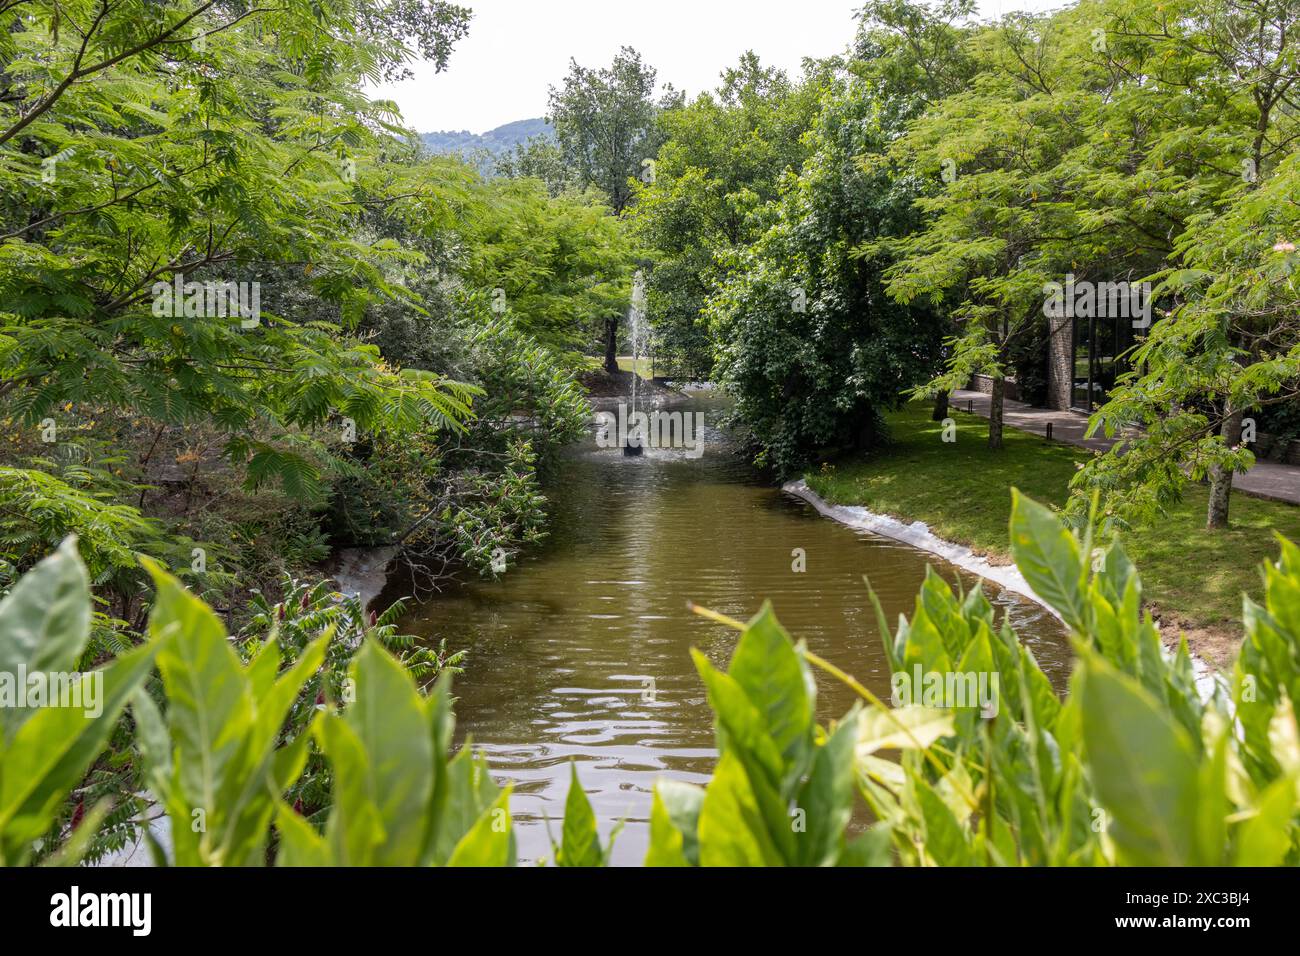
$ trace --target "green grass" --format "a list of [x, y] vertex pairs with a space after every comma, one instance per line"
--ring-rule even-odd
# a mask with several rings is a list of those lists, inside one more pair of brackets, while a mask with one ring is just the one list
[[623, 371], [633, 371], [635, 364], [635, 369], [642, 378], [650, 378], [652, 369], [652, 360], [648, 357], [642, 357], [635, 361], [631, 356], [621, 356], [617, 358], [618, 367]]
[[[652, 359], [648, 357], [642, 357], [635, 363], [639, 374], [643, 378], [650, 378], [653, 366]], [[583, 356], [580, 364], [582, 369], [602, 369], [604, 361], [601, 356]], [[621, 371], [629, 372], [633, 370], [634, 361], [631, 356], [617, 356], [616, 361], [618, 366]]]
[[[936, 535], [971, 547], [996, 559], [1009, 560], [1008, 531], [1011, 486], [1044, 503], [1062, 506], [1068, 497], [1068, 481], [1090, 452], [1007, 427], [1002, 452], [987, 449], [987, 420], [956, 412], [957, 442], [942, 442], [940, 424], [929, 420], [929, 405], [913, 404], [890, 416], [891, 444], [863, 459], [825, 467], [807, 476], [808, 485], [829, 502], [860, 506], [906, 520], [923, 520]], [[1179, 619], [1187, 627], [1240, 631], [1242, 592], [1260, 598], [1260, 563], [1277, 555], [1273, 531], [1300, 541], [1300, 507], [1233, 494], [1231, 505], [1231, 528], [1217, 533], [1204, 530], [1207, 489], [1189, 485], [1185, 499], [1170, 515], [1151, 526], [1132, 530], [1123, 536], [1125, 547], [1141, 572], [1145, 596], [1156, 608]]]

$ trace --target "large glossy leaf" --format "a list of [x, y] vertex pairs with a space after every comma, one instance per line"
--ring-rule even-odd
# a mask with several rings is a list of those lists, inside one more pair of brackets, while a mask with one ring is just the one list
[[650, 821], [650, 839], [644, 863], [645, 867], [685, 867], [691, 865], [684, 853], [684, 834], [673, 822], [657, 785], [653, 794]]
[[905, 642], [902, 649], [903, 673], [912, 676], [919, 666], [922, 673], [947, 673], [953, 669], [944, 638], [931, 618], [922, 601], [918, 596], [915, 615], [909, 625]]
[[1071, 627], [1078, 631], [1085, 631], [1084, 582], [1084, 568], [1076, 539], [1050, 510], [1012, 489], [1013, 504], [1010, 522], [1011, 548], [1017, 566], [1035, 593], [1056, 610]]
[[924, 832], [924, 852], [936, 864], [942, 866], [967, 866], [973, 864], [973, 856], [966, 831], [950, 807], [940, 796], [933, 787], [918, 774], [909, 773], [909, 784], [922, 817]]
[[569, 867], [595, 867], [602, 865], [603, 855], [599, 841], [595, 816], [590, 803], [579, 781], [576, 766], [571, 765], [571, 778], [562, 830], [562, 843], [557, 858], [558, 865]]
[[786, 768], [799, 766], [811, 743], [811, 730], [815, 705], [814, 688], [803, 661], [789, 636], [777, 621], [770, 605], [765, 602], [762, 609], [747, 625], [738, 642], [727, 673], [741, 688], [762, 717], [765, 728], [781, 755]]
[[744, 765], [734, 753], [723, 753], [706, 790], [699, 821], [700, 866], [780, 866], [787, 862], [769, 834], [768, 825], [760, 811]]
[[454, 729], [454, 717], [451, 701], [451, 674], [449, 669], [439, 677], [431, 694], [424, 702], [434, 754], [434, 777], [429, 804], [425, 812], [423, 843], [419, 861], [424, 865], [445, 862], [455, 844], [472, 823], [472, 819], [467, 821], [452, 835], [448, 833], [449, 828], [446, 824], [450, 792], [451, 748]]
[[281, 837], [276, 862], [276, 866], [295, 867], [313, 867], [335, 865], [336, 861], [331, 856], [328, 843], [311, 825], [282, 801], [278, 801], [276, 811], [276, 825]]
[[697, 785], [662, 777], [657, 782], [655, 788], [655, 800], [661, 803], [669, 822], [681, 835], [682, 840], [681, 847], [682, 853], [688, 863], [694, 866], [700, 865], [698, 828], [700, 815], [706, 791]]
[[447, 865], [454, 867], [505, 867], [515, 865], [514, 839], [509, 808], [510, 787], [505, 787], [492, 805], [485, 809], [473, 826], [458, 843], [452, 853]]
[[425, 707], [410, 675], [390, 654], [370, 640], [357, 653], [350, 672], [355, 680], [356, 699], [343, 714], [367, 755], [365, 781], [371, 801], [379, 813], [384, 838], [374, 850], [374, 865], [415, 865], [419, 860], [423, 846], [424, 826], [423, 814], [432, 797], [434, 747]]
[[1298, 780], [1292, 777], [1285, 777], [1276, 781], [1261, 795], [1254, 815], [1239, 825], [1232, 863], [1237, 866], [1281, 866], [1292, 849], [1292, 820], [1296, 812]]
[[341, 717], [329, 715], [317, 725], [316, 736], [321, 748], [329, 759], [333, 773], [332, 803], [325, 833], [335, 865], [349, 866], [369, 866], [376, 849], [384, 840], [382, 816], [374, 798], [371, 769], [366, 749], [355, 732]]
[[969, 638], [969, 627], [950, 585], [931, 566], [927, 566], [926, 575], [918, 596], [918, 601], [940, 636], [950, 659], [956, 660], [961, 656]]
[[2, 754], [0, 782], [0, 858], [9, 864], [21, 862], [27, 855], [30, 843], [46, 831], [63, 801], [104, 747], [112, 728], [133, 692], [151, 671], [157, 647], [152, 643], [126, 653], [101, 671], [102, 678], [86, 677], [82, 680], [102, 680], [102, 695], [93, 717], [85, 707], [45, 707], [36, 711], [21, 727]]
[[277, 738], [292, 706], [305, 683], [322, 666], [329, 634], [307, 645], [296, 663], [263, 694], [255, 699], [252, 723], [240, 753], [232, 764], [222, 787], [214, 841], [220, 858], [225, 865], [261, 864], [266, 832], [281, 794], [301, 773], [306, 761], [310, 730], [276, 749]]
[[445, 766], [441, 777], [446, 788], [446, 795], [439, 821], [432, 859], [436, 864], [445, 864], [457, 844], [474, 825], [486, 808], [496, 800], [499, 792], [492, 781], [484, 757], [475, 754], [468, 744]]
[[887, 867], [893, 865], [891, 828], [886, 824], [878, 823], [862, 834], [848, 841], [836, 865], [843, 867]]
[[[87, 572], [77, 552], [75, 538], [67, 538], [58, 549], [21, 577], [0, 603], [0, 679], [13, 679], [15, 689], [21, 672], [72, 672], [89, 636], [91, 609]], [[0, 743], [11, 738], [33, 710], [14, 701], [0, 707]]]
[[834, 865], [839, 855], [844, 832], [851, 818], [855, 776], [854, 753], [859, 727], [856, 712], [850, 712], [831, 735], [825, 744], [817, 749], [808, 779], [799, 796], [797, 808], [804, 813], [805, 828], [796, 834], [797, 859], [800, 865], [813, 866]]
[[721, 752], [737, 757], [744, 767], [748, 790], [765, 824], [769, 838], [779, 847], [783, 860], [794, 857], [793, 833], [790, 827], [787, 799], [783, 796], [784, 764], [776, 745], [768, 733], [762, 716], [737, 682], [728, 675], [716, 670], [700, 653], [693, 651], [698, 669], [706, 685], [709, 701], [714, 710]]
[[167, 717], [175, 753], [175, 765], [185, 802], [214, 822], [219, 814], [223, 787], [230, 778], [227, 773], [232, 762], [238, 763], [251, 725], [253, 706], [249, 682], [221, 622], [210, 608], [152, 561], [143, 561], [154, 577], [157, 592], [149, 623], [150, 633], [159, 644], [158, 662], [168, 701]]
[[878, 708], [867, 708], [859, 715], [857, 753], [860, 758], [885, 749], [923, 749], [935, 741], [954, 733], [954, 713], [949, 710], [919, 706], [911, 706], [883, 711]]
[[1083, 735], [1088, 762], [1098, 797], [1111, 822], [1109, 834], [1124, 861], [1138, 865], [1194, 865], [1198, 863], [1197, 814], [1199, 780], [1195, 751], [1186, 733], [1136, 680], [1119, 672], [1095, 654], [1085, 656], [1078, 681]]

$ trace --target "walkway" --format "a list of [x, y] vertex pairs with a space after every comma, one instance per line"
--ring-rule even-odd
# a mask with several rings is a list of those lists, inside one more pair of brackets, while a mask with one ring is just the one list
[[[1004, 424], [1027, 432], [1045, 436], [1047, 424], [1052, 423], [1054, 440], [1102, 452], [1114, 445], [1114, 440], [1101, 436], [1085, 439], [1088, 417], [1080, 412], [1038, 408], [1007, 399], [1004, 403]], [[1300, 467], [1259, 460], [1248, 472], [1234, 476], [1233, 489], [1256, 497], [1300, 505]], [[963, 412], [972, 407], [975, 414], [988, 418], [990, 406], [990, 395], [968, 390], [955, 390], [951, 398], [951, 407]]]

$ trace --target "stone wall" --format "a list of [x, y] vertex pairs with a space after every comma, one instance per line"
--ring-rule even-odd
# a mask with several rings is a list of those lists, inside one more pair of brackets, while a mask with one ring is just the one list
[[1049, 318], [1048, 361], [1048, 403], [1051, 408], [1062, 410], [1070, 408], [1072, 396], [1073, 362], [1073, 320], [1069, 317]]
[[[969, 390], [977, 391], [986, 394], [992, 394], [992, 379], [984, 375], [974, 375], [968, 385]], [[1019, 401], [1020, 399], [1018, 387], [1014, 378], [1005, 378], [1004, 398]]]
[[1259, 432], [1255, 442], [1249, 446], [1251, 451], [1255, 454], [1258, 460], [1269, 461], [1292, 465], [1300, 465], [1300, 440], [1279, 441], [1275, 436], [1265, 432]]

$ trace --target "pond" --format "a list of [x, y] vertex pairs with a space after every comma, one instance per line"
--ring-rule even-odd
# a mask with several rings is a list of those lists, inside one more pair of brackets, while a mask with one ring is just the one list
[[[909, 546], [839, 525], [758, 478], [716, 427], [724, 401], [710, 392], [693, 392], [670, 407], [704, 415], [704, 452], [653, 448], [636, 458], [598, 445], [595, 436], [565, 457], [550, 495], [553, 510], [550, 540], [497, 581], [473, 581], [411, 608], [401, 628], [469, 652], [464, 672], [455, 682], [458, 741], [472, 738], [501, 780], [515, 781], [512, 808], [522, 861], [551, 855], [548, 831], [558, 840], [572, 761], [599, 819], [602, 841], [623, 820], [612, 862], [636, 865], [645, 854], [653, 782], [660, 774], [704, 784], [716, 758], [711, 711], [688, 652], [694, 646], [725, 668], [737, 633], [690, 612], [688, 601], [745, 620], [768, 598], [789, 633], [887, 699], [890, 676], [863, 576], [869, 577], [891, 622], [911, 609], [928, 562], [969, 589], [978, 579]], [[1055, 682], [1064, 681], [1070, 652], [1059, 623], [1040, 606], [988, 583], [985, 592], [1005, 613]], [[818, 718], [823, 722], [841, 716], [853, 704], [853, 693], [818, 674]], [[798, 572], [794, 549], [802, 549], [805, 569]]]

